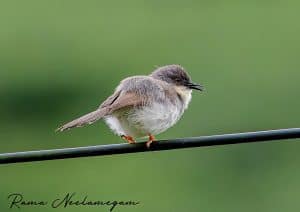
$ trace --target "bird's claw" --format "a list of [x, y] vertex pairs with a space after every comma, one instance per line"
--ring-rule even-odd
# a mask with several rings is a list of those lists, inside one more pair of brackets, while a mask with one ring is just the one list
[[150, 134], [149, 135], [149, 139], [147, 143], [146, 141], [146, 147], [149, 148], [150, 148], [151, 144], [156, 140], [154, 136]]
[[129, 136], [122, 135], [121, 138], [125, 140], [130, 144], [135, 144], [136, 143], [133, 137]]

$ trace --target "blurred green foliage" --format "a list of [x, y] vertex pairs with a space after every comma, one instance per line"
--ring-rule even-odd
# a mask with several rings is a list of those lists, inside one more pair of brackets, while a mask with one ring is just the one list
[[[0, 9], [0, 128], [0, 152], [9, 152], [117, 143], [124, 141], [113, 135], [103, 123], [58, 134], [54, 133], [54, 129], [61, 124], [94, 109], [110, 94], [121, 79], [128, 76], [149, 74], [155, 66], [176, 63], [183, 65], [197, 82], [203, 83], [207, 88], [204, 94], [194, 93], [191, 105], [181, 121], [174, 127], [157, 138], [161, 139], [282, 128], [299, 127], [300, 35], [300, 2], [295, 0], [225, 1], [216, 0], [188, 1], [136, 1], [37, 1], [2, 1]], [[89, 195], [92, 199], [129, 200], [140, 200], [141, 206], [115, 209], [118, 211], [252, 211], [296, 211], [300, 209], [299, 198], [300, 193], [299, 142], [281, 142], [252, 144], [127, 155], [87, 158], [0, 166], [0, 211], [9, 211], [7, 198], [8, 194], [16, 192], [22, 193], [29, 199], [54, 199], [68, 192], [77, 192], [79, 196]], [[79, 207], [67, 209], [63, 211], [109, 211], [104, 208]], [[19, 211], [54, 211], [50, 208], [28, 207]]]

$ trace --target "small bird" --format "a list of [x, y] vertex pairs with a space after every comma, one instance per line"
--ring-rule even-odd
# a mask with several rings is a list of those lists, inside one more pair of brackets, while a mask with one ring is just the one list
[[74, 120], [58, 128], [57, 131], [64, 131], [76, 127], [81, 127], [85, 125], [91, 124], [101, 119], [103, 119], [113, 132], [131, 144], [136, 143], [135, 138], [150, 137], [146, 145], [149, 148], [152, 142], [155, 141], [155, 135], [162, 133], [175, 124], [181, 117], [188, 106], [191, 100], [192, 89], [203, 91], [203, 86], [192, 82], [190, 77], [183, 67], [179, 65], [168, 65], [159, 67], [147, 76], [134, 76], [126, 78], [120, 82], [114, 93], [103, 102], [98, 109]]

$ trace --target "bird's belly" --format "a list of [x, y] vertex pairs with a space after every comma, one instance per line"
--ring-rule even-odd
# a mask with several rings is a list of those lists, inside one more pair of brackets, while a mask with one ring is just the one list
[[135, 137], [143, 137], [149, 134], [156, 135], [166, 130], [175, 124], [180, 118], [183, 112], [180, 108], [170, 105], [167, 107], [159, 103], [152, 104], [154, 105], [127, 109], [125, 109], [116, 112], [105, 118], [106, 122], [115, 133], [119, 135], [129, 135]]

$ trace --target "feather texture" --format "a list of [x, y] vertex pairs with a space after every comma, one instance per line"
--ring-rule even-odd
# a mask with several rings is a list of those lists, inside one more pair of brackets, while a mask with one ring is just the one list
[[177, 65], [168, 65], [156, 69], [153, 73], [148, 76], [139, 76], [129, 77], [121, 81], [115, 92], [102, 103], [98, 109], [74, 120], [58, 128], [57, 131], [64, 131], [76, 127], [81, 127], [85, 125], [91, 124], [103, 118], [112, 131], [119, 135], [125, 135], [137, 137], [142, 137], [151, 134], [159, 134], [175, 124], [181, 117], [184, 111], [188, 106], [191, 99], [192, 90], [189, 86], [193, 84], [189, 76], [181, 66]]

